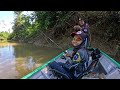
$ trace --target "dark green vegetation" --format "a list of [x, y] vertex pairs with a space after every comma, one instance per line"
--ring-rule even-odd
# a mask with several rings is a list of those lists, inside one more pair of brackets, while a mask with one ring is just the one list
[[36, 43], [41, 41], [39, 40], [42, 40], [41, 44], [42, 42], [45, 46], [47, 44], [51, 46], [55, 46], [52, 42], [41, 33], [42, 32], [46, 34], [48, 36], [58, 44], [63, 47], [67, 47], [71, 46], [71, 39], [69, 35], [73, 31], [73, 27], [78, 21], [78, 17], [84, 18], [83, 19], [87, 22], [88, 22], [90, 26], [91, 38], [91, 45], [94, 47], [100, 48], [103, 51], [115, 58], [120, 56], [116, 54], [119, 52], [119, 48], [120, 36], [119, 38], [120, 32], [120, 12], [118, 11], [35, 11], [30, 15], [25, 15], [21, 13], [24, 11], [15, 11], [15, 15], [16, 15], [13, 28], [14, 32], [10, 35], [8, 39], [11, 40], [23, 42], [27, 42]]

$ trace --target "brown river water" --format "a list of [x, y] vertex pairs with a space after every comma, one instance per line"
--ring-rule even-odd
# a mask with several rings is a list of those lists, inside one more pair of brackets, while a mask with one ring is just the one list
[[26, 44], [14, 43], [0, 43], [0, 79], [19, 79], [26, 75], [27, 74], [31, 72], [38, 67], [42, 65], [60, 53], [61, 53], [61, 50], [55, 48], [41, 47], [30, 44]]

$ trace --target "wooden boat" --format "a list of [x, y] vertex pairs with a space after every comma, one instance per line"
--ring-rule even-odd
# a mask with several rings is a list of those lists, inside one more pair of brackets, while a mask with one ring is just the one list
[[[101, 57], [100, 57], [98, 62], [97, 63], [97, 64], [91, 72], [83, 74], [81, 78], [77, 78], [80, 79], [120, 79], [120, 64], [113, 59], [109, 56], [103, 52], [101, 51], [100, 50]], [[28, 74], [21, 78], [22, 79], [60, 79], [60, 77], [57, 77], [49, 67], [48, 64], [54, 61], [58, 62], [62, 62], [64, 63], [70, 58], [66, 57], [66, 60], [61, 58], [62, 55], [63, 57], [64, 52], [63, 52], [61, 53], [57, 56], [47, 62], [43, 65], [39, 67], [32, 72]], [[69, 50], [68, 48], [69, 54], [72, 50], [72, 49], [71, 47]], [[92, 51], [88, 51], [90, 55], [91, 52]], [[70, 78], [66, 78], [64, 79], [68, 79]], [[89, 62], [90, 64], [90, 61]]]

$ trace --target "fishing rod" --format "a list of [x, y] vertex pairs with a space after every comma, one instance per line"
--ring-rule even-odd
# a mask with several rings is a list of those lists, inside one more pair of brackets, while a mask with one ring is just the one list
[[50, 37], [47, 36], [41, 31], [44, 36], [45, 36], [52, 42], [60, 49], [63, 51], [65, 50], [61, 47], [56, 43], [55, 44], [55, 40], [54, 42]]
[[45, 36], [52, 42], [60, 49], [64, 52], [63, 56], [60, 58], [65, 59], [66, 59], [65, 56], [66, 52], [67, 54], [68, 52], [69, 51], [65, 50], [56, 43], [55, 44], [55, 40], [54, 42], [50, 37], [46, 36], [47, 35], [42, 32], [44, 31], [41, 31], [44, 36]]
[[[67, 53], [67, 51], [63, 51], [65, 50], [57, 44], [58, 43], [54, 43], [56, 42], [54, 41], [49, 37], [45, 34], [44, 35], [43, 31], [39, 31], [42, 32], [43, 35], [45, 36], [52, 42], [60, 49], [65, 53]], [[27, 28], [23, 23], [23, 25], [27, 30]]]

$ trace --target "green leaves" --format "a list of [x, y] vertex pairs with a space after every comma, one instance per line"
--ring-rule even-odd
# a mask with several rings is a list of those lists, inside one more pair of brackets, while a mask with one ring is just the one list
[[36, 23], [33, 24], [32, 21], [33, 23], [33, 16], [32, 15], [30, 16], [22, 14], [22, 11], [15, 11], [16, 19], [15, 17], [13, 29], [14, 30], [10, 37], [10, 39], [13, 39], [14, 37], [14, 40], [23, 40], [23, 41], [29, 37], [32, 33], [34, 29], [33, 25]]
[[6, 41], [9, 35], [9, 33], [7, 32], [2, 32], [4, 31], [0, 32], [0, 40], [2, 40]]

